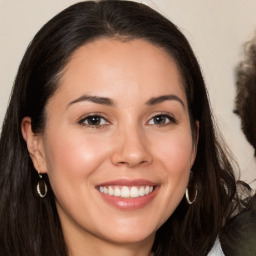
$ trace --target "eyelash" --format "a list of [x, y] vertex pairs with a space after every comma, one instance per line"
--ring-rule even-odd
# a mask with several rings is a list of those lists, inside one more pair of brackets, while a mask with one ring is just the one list
[[[110, 124], [110, 122], [100, 115], [98, 114], [93, 114], [88, 116], [87, 116], [81, 119], [78, 123], [84, 126], [88, 126], [94, 128], [102, 128], [106, 125]], [[89, 122], [93, 121], [93, 119], [100, 122], [99, 124], [90, 124]], [[101, 122], [106, 122], [103, 124], [101, 124]]]
[[148, 123], [150, 123], [151, 120], [156, 120], [156, 118], [161, 118], [163, 121], [163, 117], [165, 122], [167, 118], [168, 122], [166, 123], [167, 122], [155, 124], [149, 124], [151, 125], [162, 126], [166, 126], [172, 124], [177, 124], [177, 120], [172, 116], [168, 114], [158, 114], [156, 115], [155, 115], [150, 119]]
[[[98, 129], [110, 124], [110, 122], [105, 118], [98, 114], [93, 114], [83, 118], [78, 122], [80, 125], [87, 126], [93, 128], [98, 128]], [[147, 123], [148, 125], [165, 126], [172, 124], [177, 124], [177, 120], [172, 116], [168, 114], [158, 114], [151, 117], [151, 118]], [[160, 119], [160, 123], [150, 123], [152, 121], [150, 120], [157, 121], [157, 118], [161, 118]], [[93, 122], [95, 121], [100, 123], [94, 124], [88, 122]], [[165, 123], [161, 123], [163, 120], [164, 122]], [[101, 123], [104, 122], [103, 124]], [[166, 122], [167, 121], [169, 122]]]

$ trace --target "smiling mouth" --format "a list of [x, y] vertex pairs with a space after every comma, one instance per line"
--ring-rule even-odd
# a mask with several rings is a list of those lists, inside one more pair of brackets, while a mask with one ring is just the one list
[[154, 191], [154, 186], [99, 186], [98, 189], [101, 193], [109, 195], [114, 197], [125, 198], [135, 198], [142, 197], [148, 195]]

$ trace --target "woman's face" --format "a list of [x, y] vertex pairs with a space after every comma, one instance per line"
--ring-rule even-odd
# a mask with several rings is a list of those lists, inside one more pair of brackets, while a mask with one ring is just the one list
[[65, 70], [58, 89], [46, 106], [46, 126], [38, 141], [41, 160], [36, 163], [38, 171], [47, 173], [56, 198], [56, 205], [67, 241], [85, 238], [89, 241], [102, 240], [117, 243], [134, 243], [148, 241], [153, 241], [156, 230], [168, 219], [183, 198], [188, 181], [191, 167], [195, 157], [195, 148], [193, 144], [186, 97], [179, 72], [175, 63], [164, 50], [142, 40], [133, 40], [126, 42], [110, 39], [100, 39], [82, 46], [75, 52]]

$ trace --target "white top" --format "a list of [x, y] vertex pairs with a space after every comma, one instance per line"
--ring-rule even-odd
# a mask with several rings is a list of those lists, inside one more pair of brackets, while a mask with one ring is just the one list
[[220, 242], [218, 238], [217, 238], [214, 245], [211, 250], [208, 254], [207, 256], [225, 256], [222, 250]]

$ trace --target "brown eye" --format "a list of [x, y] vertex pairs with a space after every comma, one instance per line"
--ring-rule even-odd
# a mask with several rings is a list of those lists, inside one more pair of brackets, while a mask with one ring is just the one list
[[92, 126], [94, 127], [101, 126], [109, 123], [108, 122], [105, 118], [101, 117], [103, 116], [96, 115], [90, 115], [92, 116], [88, 116], [84, 118], [80, 121], [78, 122], [83, 125]]
[[158, 116], [156, 116], [153, 118], [154, 124], [164, 124], [170, 120], [165, 116], [161, 115]]
[[164, 114], [160, 114], [162, 115], [157, 115], [151, 118], [149, 122], [150, 125], [166, 125], [170, 123], [176, 123], [176, 119], [171, 116]]
[[101, 117], [97, 116], [91, 116], [87, 118], [87, 121], [89, 125], [100, 125], [101, 121]]

